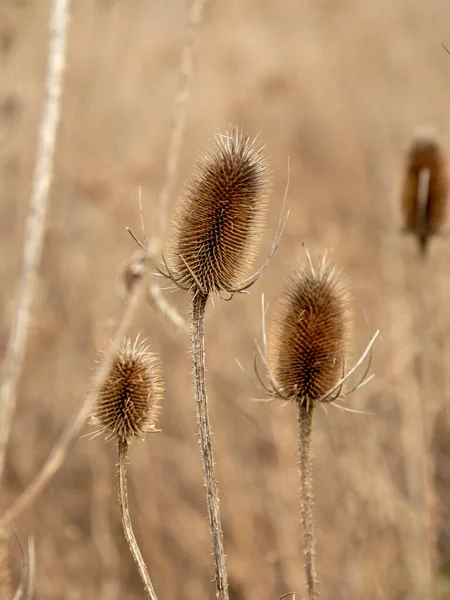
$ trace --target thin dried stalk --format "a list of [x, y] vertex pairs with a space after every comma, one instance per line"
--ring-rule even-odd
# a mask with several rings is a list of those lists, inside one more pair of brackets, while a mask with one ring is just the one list
[[127, 471], [128, 453], [129, 445], [127, 441], [120, 441], [118, 444], [118, 464], [117, 469], [119, 484], [119, 502], [121, 511], [121, 515], [124, 532], [127, 541], [132, 555], [137, 567], [147, 594], [151, 600], [158, 600], [150, 578], [147, 567], [143, 558], [135, 537], [132, 526], [128, 505], [127, 482]]
[[46, 83], [46, 94], [40, 126], [33, 184], [29, 211], [27, 220], [21, 272], [21, 277], [16, 308], [0, 379], [0, 481], [4, 470], [6, 448], [8, 443], [16, 403], [17, 387], [23, 366], [28, 336], [28, 331], [36, 284], [38, 267], [41, 259], [49, 194], [53, 173], [54, 152], [63, 86], [63, 74], [66, 56], [67, 28], [69, 18], [70, 0], [53, 0], [50, 13], [48, 61]]
[[430, 394], [429, 377], [429, 364], [428, 360], [429, 354], [429, 327], [426, 297], [429, 281], [429, 272], [425, 260], [419, 266], [418, 288], [416, 294], [418, 316], [417, 329], [420, 347], [418, 359], [419, 373], [418, 381], [420, 398], [420, 433], [424, 450], [423, 456], [424, 482], [424, 491], [426, 511], [426, 527], [428, 547], [428, 563], [430, 582], [428, 593], [430, 600], [437, 600], [438, 596], [437, 584], [438, 572], [438, 550], [437, 531], [435, 471], [432, 443], [433, 427], [436, 414], [435, 402]]
[[308, 596], [308, 600], [314, 600], [319, 597], [318, 583], [316, 565], [316, 539], [314, 529], [313, 507], [314, 503], [312, 468], [312, 438], [313, 404], [305, 402], [298, 402], [299, 415], [298, 413], [299, 431], [298, 466], [300, 483], [301, 503], [301, 517], [303, 532], [303, 544], [305, 559], [305, 566]]
[[[191, 96], [191, 84], [194, 72], [194, 61], [198, 31], [201, 26], [206, 0], [192, 0], [190, 9], [188, 37], [182, 51], [181, 61], [179, 73], [180, 77], [179, 87], [175, 96], [169, 144], [166, 159], [164, 183], [156, 204], [158, 213], [157, 214], [156, 230], [160, 234], [154, 236], [150, 252], [152, 256], [157, 255], [161, 250], [161, 244], [168, 222], [168, 206], [179, 165], [182, 145], [185, 132], [189, 105]], [[153, 295], [154, 288], [150, 291]]]
[[43, 466], [34, 479], [5, 513], [0, 517], [0, 532], [8, 527], [28, 508], [32, 505], [64, 462], [72, 445], [76, 440], [89, 415], [92, 411], [92, 407], [110, 372], [123, 339], [135, 313], [144, 296], [146, 279], [144, 277], [135, 287], [123, 312], [112, 341], [109, 346], [97, 371], [91, 389], [75, 416], [67, 425]]
[[204, 316], [207, 297], [199, 292], [194, 294], [192, 308], [192, 348], [194, 379], [194, 393], [197, 410], [197, 415], [205, 490], [210, 532], [212, 540], [212, 550], [216, 587], [216, 596], [218, 600], [228, 600], [228, 584], [223, 541], [223, 535], [219, 507], [219, 495], [215, 472], [211, 435], [205, 377], [204, 324]]

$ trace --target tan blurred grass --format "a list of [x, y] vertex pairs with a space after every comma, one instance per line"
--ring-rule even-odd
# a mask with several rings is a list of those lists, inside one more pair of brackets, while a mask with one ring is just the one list
[[[290, 221], [279, 250], [252, 294], [216, 306], [206, 321], [209, 388], [232, 598], [277, 597], [290, 589], [304, 590], [295, 461], [295, 416], [292, 407], [250, 403], [256, 392], [234, 361], [251, 366], [254, 338], [259, 332], [260, 292], [273, 301], [302, 241], [315, 253], [332, 247], [355, 296], [358, 349], [365, 345], [370, 331], [379, 327], [383, 335], [373, 358], [377, 379], [349, 402], [351, 406], [377, 415], [354, 415], [331, 410], [319, 416], [314, 446], [319, 570], [324, 598], [426, 598], [425, 592], [410, 586], [425, 566], [420, 467], [419, 393], [416, 382], [418, 340], [415, 315], [416, 251], [412, 239], [401, 237], [394, 189], [414, 127], [431, 122], [437, 126], [444, 149], [450, 152], [447, 99], [450, 88], [450, 59], [439, 43], [448, 41], [449, 6], [442, 0], [414, 4], [409, 2], [259, 2], [210, 3], [199, 48], [179, 184], [186, 178], [198, 150], [215, 130], [235, 121], [266, 140], [275, 178], [270, 227], [275, 228], [286, 180], [287, 156], [291, 156]], [[146, 222], [151, 225], [153, 205], [161, 186], [180, 53], [186, 30], [189, 3], [134, 0], [86, 0], [75, 3], [71, 25], [67, 77], [45, 251], [24, 379], [20, 391], [2, 506], [6, 506], [31, 478], [85, 393], [97, 349], [105, 344], [119, 306], [114, 287], [118, 269], [135, 248], [123, 227], [139, 230], [138, 185], [142, 186]], [[130, 500], [135, 506], [135, 528], [160, 598], [207, 598], [214, 592], [191, 388], [187, 339], [182, 339], [149, 306], [136, 323], [162, 355], [169, 388], [159, 434], [132, 451]], [[65, 467], [18, 530], [36, 535], [38, 598], [142, 597], [140, 584], [122, 537], [114, 485], [114, 449], [99, 441], [80, 440]], [[13, 0], [0, 4], [0, 250], [1, 294], [0, 351], [3, 356], [17, 287], [24, 222], [28, 204], [45, 67], [47, 3]], [[448, 241], [438, 238], [431, 246], [428, 297], [430, 332], [431, 392], [441, 408], [437, 440], [442, 556], [449, 548], [448, 453], [449, 380], [447, 376], [450, 286], [447, 282]], [[170, 298], [186, 313], [185, 299], [176, 293]]]

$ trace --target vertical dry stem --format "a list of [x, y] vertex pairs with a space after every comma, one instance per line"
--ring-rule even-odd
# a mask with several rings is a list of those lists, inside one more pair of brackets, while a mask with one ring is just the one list
[[194, 60], [199, 27], [201, 26], [206, 0], [192, 0], [190, 9], [188, 34], [186, 42], [182, 50], [181, 62], [179, 72], [180, 76], [179, 87], [174, 98], [173, 119], [166, 161], [164, 183], [157, 201], [157, 216], [156, 231], [160, 234], [154, 236], [155, 247], [150, 248], [150, 254], [157, 254], [160, 250], [160, 242], [167, 226], [167, 210], [179, 164], [182, 146], [186, 125], [191, 93], [191, 84], [194, 72]]
[[42, 251], [49, 192], [53, 171], [53, 162], [57, 128], [60, 112], [60, 103], [63, 87], [63, 72], [65, 64], [67, 29], [70, 4], [69, 0], [53, 0], [50, 14], [48, 62], [46, 84], [46, 96], [40, 125], [36, 160], [30, 206], [26, 227], [19, 292], [5, 359], [3, 365], [0, 381], [0, 481], [3, 474], [6, 449], [10, 433], [16, 401], [16, 390], [22, 369], [28, 336], [28, 330], [38, 268]]
[[228, 586], [222, 528], [219, 507], [219, 493], [215, 474], [213, 452], [212, 447], [205, 379], [204, 323], [204, 318], [207, 296], [197, 292], [193, 295], [192, 318], [192, 342], [194, 385], [194, 394], [196, 402], [199, 433], [207, 508], [212, 542], [212, 552], [214, 565], [216, 588], [216, 596], [218, 600], [228, 600]]
[[128, 505], [127, 480], [128, 444], [125, 440], [118, 443], [118, 462], [117, 469], [119, 484], [119, 502], [121, 511], [121, 515], [124, 533], [134, 560], [136, 564], [147, 594], [151, 600], [158, 600], [155, 592], [145, 563], [134, 535]]
[[436, 517], [436, 495], [434, 461], [432, 445], [433, 425], [436, 412], [433, 399], [430, 393], [428, 370], [429, 347], [428, 338], [429, 321], [425, 294], [427, 289], [428, 273], [426, 260], [422, 260], [419, 269], [419, 276], [417, 280], [417, 289], [416, 293], [418, 317], [417, 325], [419, 345], [419, 354], [418, 358], [419, 370], [419, 385], [421, 418], [420, 420], [422, 441], [424, 451], [423, 458], [426, 517], [426, 526], [428, 546], [428, 555], [430, 586], [428, 591], [430, 600], [436, 600], [438, 596], [436, 581], [438, 573], [437, 528]]
[[316, 567], [316, 554], [315, 550], [316, 540], [314, 530], [313, 507], [314, 502], [312, 472], [312, 449], [311, 451], [312, 437], [313, 407], [307, 402], [299, 402], [298, 406], [299, 410], [298, 418], [299, 424], [299, 446], [298, 451], [300, 488], [301, 496], [301, 516], [303, 531], [303, 543], [305, 559], [305, 566], [308, 596], [308, 600], [314, 600], [319, 597], [318, 583]]

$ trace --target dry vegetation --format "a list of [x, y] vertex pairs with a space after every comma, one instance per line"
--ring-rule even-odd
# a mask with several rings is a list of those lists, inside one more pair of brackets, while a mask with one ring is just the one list
[[[371, 367], [377, 378], [345, 403], [366, 414], [316, 409], [313, 440], [316, 549], [322, 599], [419, 600], [429, 599], [426, 470], [427, 429], [423, 425], [424, 402], [434, 445], [441, 599], [449, 598], [450, 532], [450, 384], [449, 241], [444, 235], [431, 240], [425, 270], [412, 237], [401, 234], [399, 192], [407, 148], [417, 126], [435, 124], [444, 154], [450, 157], [450, 58], [440, 43], [450, 44], [449, 2], [318, 0], [314, 2], [234, 0], [207, 4], [200, 38], [184, 145], [175, 190], [186, 180], [199, 150], [215, 131], [236, 122], [264, 141], [274, 175], [268, 226], [260, 259], [269, 252], [280, 212], [290, 159], [289, 221], [279, 249], [249, 294], [208, 306], [205, 324], [209, 399], [231, 599], [278, 598], [290, 590], [305, 594], [295, 450], [297, 427], [295, 407], [281, 403], [259, 404], [251, 401], [258, 393], [235, 361], [251, 370], [255, 339], [260, 333], [261, 292], [272, 306], [305, 241], [314, 257], [332, 248], [332, 261], [342, 268], [355, 305], [355, 358], [362, 352], [375, 328], [382, 330]], [[73, 4], [64, 95], [48, 221], [34, 313], [1, 494], [1, 510], [9, 506], [41, 466], [66, 423], [85, 397], [97, 353], [109, 340], [122, 304], [116, 293], [118, 271], [136, 249], [124, 226], [140, 231], [138, 189], [140, 185], [148, 238], [152, 230], [156, 199], [164, 183], [165, 158], [172, 125], [172, 111], [189, 11], [188, 2], [139, 0], [79, 0]], [[163, 432], [133, 445], [128, 475], [130, 505], [135, 532], [160, 600], [213, 598], [215, 591], [192, 397], [188, 336], [175, 330], [148, 304], [140, 310], [130, 336], [141, 330], [163, 362], [167, 392], [159, 425]], [[142, 599], [142, 585], [123, 537], [115, 483], [115, 447], [99, 438], [78, 440], [64, 466], [34, 506], [14, 525], [21, 539], [35, 536], [37, 563], [36, 599]], [[2, 0], [0, 8], [0, 361], [4, 357], [15, 304], [44, 85], [47, 44], [48, 0]], [[425, 392], [418, 384], [425, 336], [428, 377]], [[188, 295], [175, 291], [169, 298], [187, 318]], [[12, 543], [14, 575], [16, 582], [21, 558]]]

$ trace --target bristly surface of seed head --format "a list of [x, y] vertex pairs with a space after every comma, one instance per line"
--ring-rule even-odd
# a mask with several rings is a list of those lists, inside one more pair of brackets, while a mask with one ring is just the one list
[[436, 234], [442, 227], [445, 221], [447, 206], [448, 180], [445, 160], [441, 148], [431, 133], [425, 132], [417, 136], [413, 141], [408, 153], [405, 178], [403, 186], [401, 203], [404, 225], [406, 230], [416, 235], [423, 253], [425, 251], [430, 236]]
[[169, 267], [180, 287], [198, 291], [206, 295], [212, 292], [231, 291], [239, 287], [252, 265], [260, 245], [267, 216], [270, 174], [262, 146], [248, 137], [237, 127], [230, 132], [217, 135], [199, 158], [177, 204], [172, 222], [168, 251]]
[[350, 322], [349, 296], [340, 282], [335, 270], [323, 259], [316, 267], [310, 262], [304, 266], [299, 266], [290, 274], [284, 291], [278, 300], [269, 332], [267, 353], [269, 369], [279, 391], [283, 397], [313, 404], [333, 388], [342, 377], [349, 336]]
[[154, 429], [159, 415], [161, 403], [164, 392], [164, 385], [161, 367], [155, 355], [149, 352], [144, 343], [132, 342], [127, 340], [118, 355], [114, 363], [109, 376], [99, 395], [92, 419], [94, 423], [99, 425], [108, 439], [116, 438], [117, 442], [130, 442], [134, 439]]

